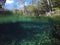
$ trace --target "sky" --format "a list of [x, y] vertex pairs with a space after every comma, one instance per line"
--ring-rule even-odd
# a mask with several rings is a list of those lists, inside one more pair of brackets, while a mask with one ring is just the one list
[[[22, 9], [23, 7], [23, 5], [21, 4], [19, 5], [17, 4], [18, 0], [6, 0], [5, 7], [6, 9], [13, 10], [14, 9], [14, 5], [17, 5], [17, 9]], [[26, 0], [25, 5], [28, 5], [31, 1], [32, 0]]]

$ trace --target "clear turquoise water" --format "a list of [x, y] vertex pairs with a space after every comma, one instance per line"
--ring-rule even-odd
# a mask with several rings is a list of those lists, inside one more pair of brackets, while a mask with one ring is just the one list
[[[5, 17], [0, 17], [0, 34], [1, 32], [0, 36], [1, 34], [0, 41], [0, 45], [2, 45], [4, 43], [12, 43], [12, 40], [16, 40], [14, 41], [19, 40], [21, 42], [23, 40], [27, 40], [25, 41], [30, 40], [31, 40], [32, 43], [33, 39], [35, 41], [36, 40], [40, 40], [42, 39], [49, 38], [47, 39], [51, 38], [52, 30], [51, 24], [52, 25], [50, 22], [49, 18], [43, 17], [45, 18], [39, 17], [35, 18], [37, 17], [25, 17], [21, 16], [23, 17], [19, 16], [21, 17], [17, 16], [13, 17], [15, 16], [7, 16]], [[22, 42], [23, 45], [25, 45], [23, 43], [25, 42]], [[3, 40], [4, 40], [4, 41], [3, 42]], [[43, 41], [44, 41], [45, 40], [43, 40]], [[19, 43], [19, 42], [18, 41], [18, 43]]]

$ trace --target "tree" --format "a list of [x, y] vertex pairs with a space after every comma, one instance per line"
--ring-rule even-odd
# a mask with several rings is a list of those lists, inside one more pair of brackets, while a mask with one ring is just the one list
[[4, 6], [6, 1], [7, 0], [0, 0], [0, 7], [1, 9], [3, 5]]
[[38, 0], [32, 0], [31, 3], [33, 6], [36, 5], [36, 4]]
[[23, 15], [25, 15], [25, 9], [26, 11], [25, 4], [26, 0], [19, 0], [19, 6], [20, 4], [23, 5], [24, 11], [23, 10]]
[[60, 0], [52, 0], [53, 7], [59, 7], [60, 9]]

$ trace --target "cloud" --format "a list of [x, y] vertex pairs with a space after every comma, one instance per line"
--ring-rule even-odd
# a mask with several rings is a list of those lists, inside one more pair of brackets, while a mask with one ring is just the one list
[[14, 1], [15, 0], [6, 0], [6, 4], [12, 4]]
[[26, 7], [28, 4], [28, 2], [25, 2]]

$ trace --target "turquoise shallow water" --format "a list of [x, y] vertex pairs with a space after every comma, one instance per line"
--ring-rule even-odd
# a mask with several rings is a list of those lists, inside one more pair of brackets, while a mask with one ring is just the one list
[[[6, 16], [8, 17], [4, 17], [2, 18], [1, 16], [0, 21], [0, 36], [1, 34], [0, 41], [0, 45], [2, 45], [4, 43], [12, 43], [12, 40], [20, 40], [18, 41], [27, 40], [25, 41], [30, 40], [41, 40], [42, 37], [43, 39], [46, 37], [51, 38], [52, 36], [52, 31], [53, 33], [52, 28], [52, 26], [50, 25], [52, 25], [49, 19], [47, 18], [41, 18], [27, 17], [10, 17]], [[44, 36], [42, 36], [42, 35], [43, 35]], [[3, 42], [3, 40], [4, 40], [4, 41]], [[23, 45], [24, 45], [24, 44], [23, 43]]]
[[44, 22], [46, 21], [46, 23], [49, 19], [49, 17], [35, 17], [23, 16], [11, 15], [9, 16], [0, 16], [0, 23], [5, 23], [14, 22], [12, 23], [16, 22], [21, 21], [25, 22], [23, 21], [32, 22], [30, 21], [35, 22], [41, 22], [39, 21]]

